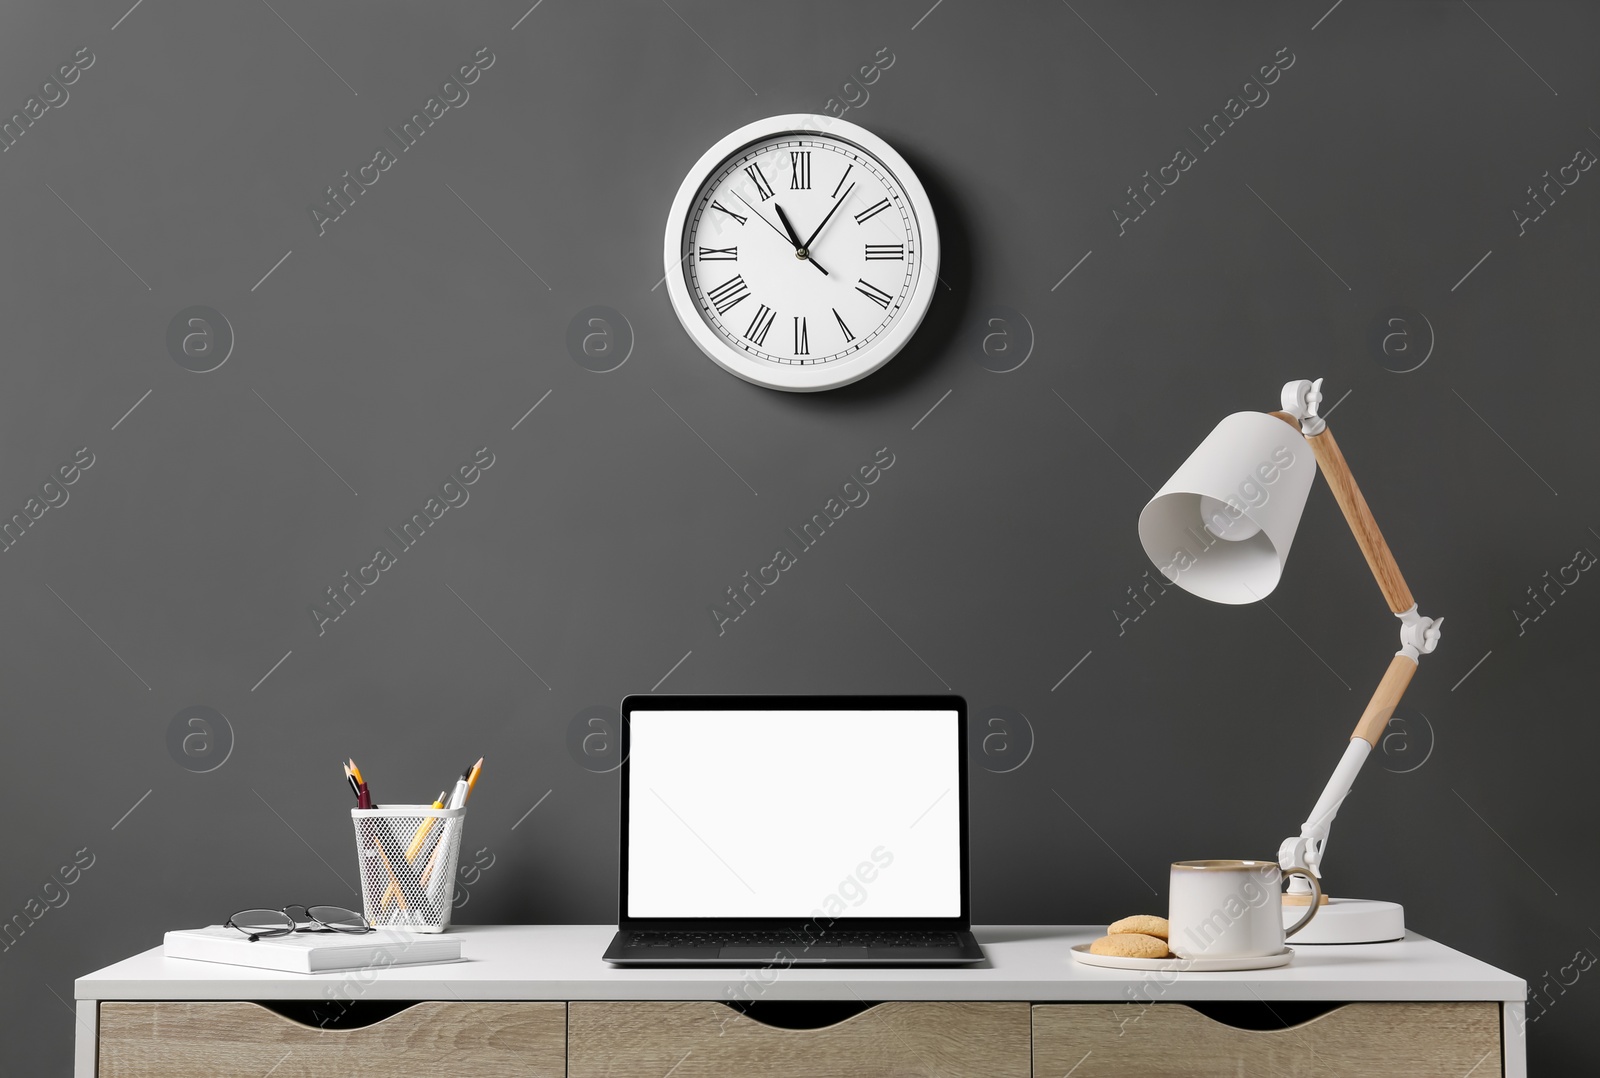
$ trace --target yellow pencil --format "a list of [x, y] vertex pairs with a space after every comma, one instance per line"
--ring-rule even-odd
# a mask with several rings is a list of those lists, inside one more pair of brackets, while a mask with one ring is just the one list
[[[407, 863], [413, 863], [418, 855], [437, 818], [429, 817], [420, 824], [412, 840], [405, 853]], [[442, 790], [439, 796], [431, 806], [435, 809], [444, 809], [444, 800], [445, 794]]]

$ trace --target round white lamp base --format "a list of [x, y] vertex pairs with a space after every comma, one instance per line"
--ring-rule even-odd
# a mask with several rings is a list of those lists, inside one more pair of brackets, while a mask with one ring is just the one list
[[[1370, 943], [1400, 940], [1405, 934], [1403, 907], [1395, 902], [1332, 897], [1322, 906], [1309, 924], [1289, 940], [1291, 946]], [[1304, 914], [1305, 907], [1286, 904], [1283, 909], [1285, 926], [1290, 926]]]

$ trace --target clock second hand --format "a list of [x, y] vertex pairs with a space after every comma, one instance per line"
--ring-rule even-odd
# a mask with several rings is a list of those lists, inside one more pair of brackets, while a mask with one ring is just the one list
[[[791, 242], [791, 238], [769, 220], [755, 207], [734, 190], [733, 195], [750, 209], [753, 214], [754, 214], [782, 237], [783, 237], [786, 243]], [[817, 266], [826, 274], [828, 272], [819, 265]], [[797, 245], [795, 249], [797, 253], [801, 248]]]

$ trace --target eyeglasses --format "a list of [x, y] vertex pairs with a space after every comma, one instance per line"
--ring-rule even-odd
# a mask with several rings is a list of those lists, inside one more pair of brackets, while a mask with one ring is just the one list
[[246, 935], [252, 943], [261, 939], [288, 935], [298, 932], [335, 932], [349, 934], [361, 934], [373, 931], [373, 926], [359, 913], [339, 906], [290, 904], [280, 910], [262, 909], [251, 909], [235, 912], [222, 926], [232, 928]]

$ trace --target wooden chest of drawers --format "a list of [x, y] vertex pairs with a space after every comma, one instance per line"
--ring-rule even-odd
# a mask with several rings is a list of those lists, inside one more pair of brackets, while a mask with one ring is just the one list
[[377, 1073], [389, 1078], [432, 1078], [466, 1060], [476, 1078], [714, 1078], [900, 1078], [910, 1074], [962, 1078], [1222, 1078], [1344, 1074], [1378, 1078], [1454, 1078], [1502, 1074], [1499, 1007], [1492, 1003], [1353, 1003], [1292, 1027], [1264, 1030], [1234, 1028], [1182, 1004], [1042, 1004], [1015, 1002], [903, 1001], [881, 1003], [819, 1028], [775, 1028], [713, 1001], [422, 1002], [358, 1029], [322, 1029], [298, 1023], [254, 1002], [105, 1002], [99, 1008], [98, 1074], [103, 1078], [335, 1078]]
[[[615, 969], [599, 960], [613, 929], [608, 926], [466, 926], [461, 963], [369, 970], [362, 977], [287, 974], [163, 958], [158, 947], [78, 980], [77, 1078], [430, 1078], [457, 1073], [478, 1078], [847, 1078], [1236, 1078], [1358, 1076], [1365, 1078], [1526, 1078], [1522, 980], [1422, 937], [1361, 947], [1306, 947], [1283, 969], [1246, 974], [1197, 974], [1149, 984], [1137, 974], [1078, 966], [1070, 948], [1098, 935], [1098, 928], [1006, 927], [974, 929], [989, 961], [968, 969]], [[333, 1029], [305, 1017], [312, 1006], [343, 991], [353, 1002]], [[748, 1016], [720, 1001], [754, 1001]]]

